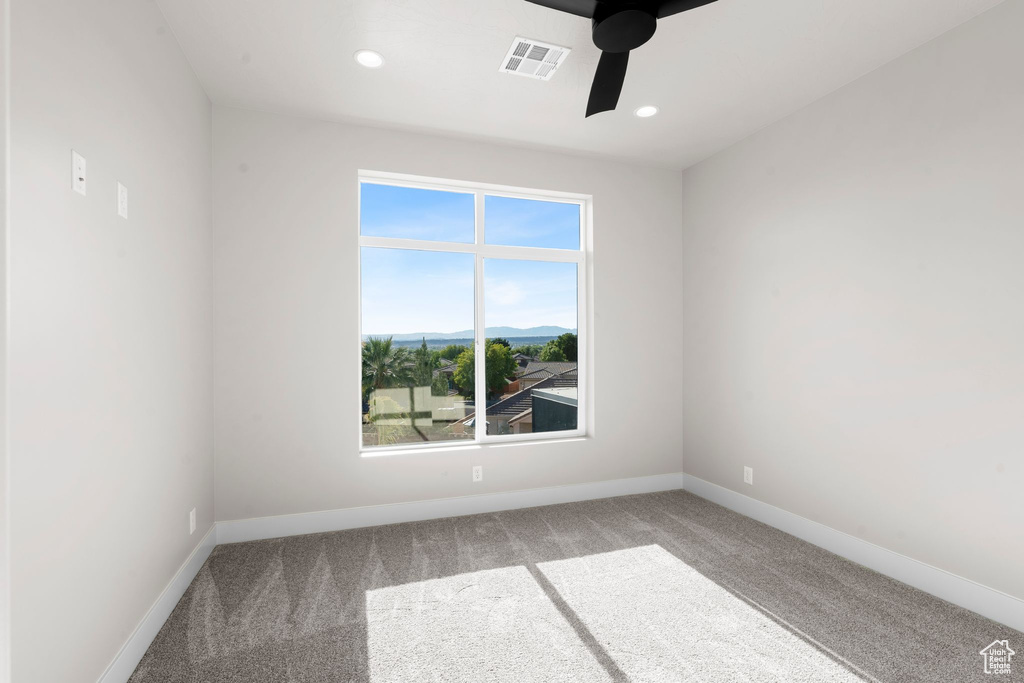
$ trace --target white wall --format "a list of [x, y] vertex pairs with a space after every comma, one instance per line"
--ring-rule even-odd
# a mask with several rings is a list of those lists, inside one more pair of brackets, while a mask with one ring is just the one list
[[[1019, 597], [1024, 597], [1024, 504], [1024, 321], [1021, 299], [1024, 288], [1024, 80], [1023, 3], [1009, 1], [684, 173], [682, 316], [686, 333], [677, 354], [684, 366], [684, 459], [686, 472]], [[754, 487], [742, 484], [742, 465], [755, 467]]]
[[[151, 0], [12, 0], [10, 312], [10, 435], [12, 490], [13, 667], [17, 683], [95, 682], [212, 522], [212, 279], [210, 104]], [[88, 197], [73, 194], [70, 185], [70, 152], [75, 147], [88, 159]], [[115, 183], [120, 178], [130, 190], [129, 221], [116, 217]], [[198, 507], [198, 531], [188, 535], [188, 511]]]
[[[217, 316], [215, 378], [217, 520], [227, 520], [680, 472], [682, 438], [675, 424], [681, 411], [681, 373], [673, 346], [685, 331], [676, 314], [663, 303], [681, 289], [679, 172], [430, 136], [264, 114], [219, 107], [214, 108], [214, 206]], [[594, 277], [596, 426], [592, 439], [364, 458], [357, 452], [359, 399], [357, 174], [358, 168], [592, 194], [595, 217]], [[471, 484], [471, 463], [484, 465], [484, 483]], [[668, 354], [645, 354], [651, 340], [667, 344]]]
[[10, 679], [10, 544], [9, 531], [10, 509], [9, 480], [9, 459], [7, 435], [7, 267], [6, 249], [8, 232], [9, 171], [8, 166], [8, 119], [9, 91], [7, 73], [9, 58], [9, 0], [0, 0], [0, 683], [8, 683]]

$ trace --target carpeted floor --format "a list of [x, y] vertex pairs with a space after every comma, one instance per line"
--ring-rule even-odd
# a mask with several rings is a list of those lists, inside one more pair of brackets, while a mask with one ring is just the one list
[[[691, 681], [698, 683], [765, 681], [821, 683], [827, 681], [943, 682], [987, 681], [979, 651], [998, 637], [1024, 654], [1024, 636], [685, 492], [679, 491], [222, 546], [217, 547], [166, 623], [131, 679], [131, 683], [304, 683], [454, 681]], [[1024, 658], [1013, 673], [997, 680], [1023, 680]]]

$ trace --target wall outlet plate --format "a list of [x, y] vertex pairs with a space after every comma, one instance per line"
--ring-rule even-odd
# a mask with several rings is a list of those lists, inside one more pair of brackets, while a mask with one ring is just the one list
[[190, 535], [194, 533], [196, 529], [196, 510], [194, 507], [189, 514], [189, 531]]
[[750, 467], [744, 466], [744, 472], [743, 476], [744, 482], [749, 485], [753, 485], [753, 469]]
[[472, 480], [474, 483], [483, 481], [482, 465], [478, 465], [473, 467], [472, 472]]

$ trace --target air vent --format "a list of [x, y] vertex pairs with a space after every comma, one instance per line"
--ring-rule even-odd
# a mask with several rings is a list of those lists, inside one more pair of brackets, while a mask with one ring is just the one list
[[500, 72], [512, 73], [542, 80], [549, 80], [571, 51], [569, 48], [549, 44], [517, 36], [501, 63]]

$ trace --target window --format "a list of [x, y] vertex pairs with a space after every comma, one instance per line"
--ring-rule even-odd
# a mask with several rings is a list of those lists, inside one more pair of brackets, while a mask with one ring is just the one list
[[360, 176], [360, 273], [361, 449], [401, 448], [582, 435], [585, 427], [587, 197], [365, 173]]

